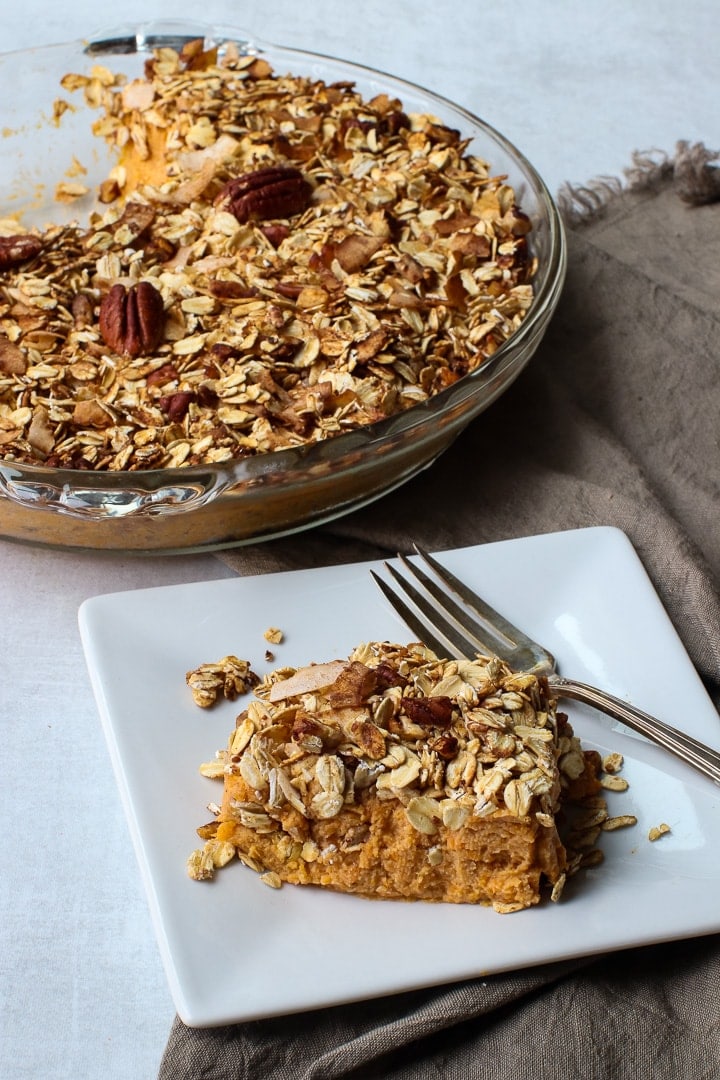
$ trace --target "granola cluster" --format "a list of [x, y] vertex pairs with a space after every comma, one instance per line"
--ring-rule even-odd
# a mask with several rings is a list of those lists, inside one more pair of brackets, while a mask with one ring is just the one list
[[248, 661], [228, 654], [218, 661], [205, 663], [186, 673], [186, 682], [191, 691], [195, 703], [202, 708], [211, 708], [220, 698], [233, 701], [247, 692], [259, 682], [258, 677], [252, 670]]
[[[0, 220], [0, 454], [10, 460], [92, 470], [133, 470], [220, 462], [319, 441], [400, 412], [428, 399], [486, 361], [520, 324], [532, 301], [535, 264], [526, 239], [531, 226], [507, 181], [469, 151], [461, 135], [431, 116], [405, 113], [402, 103], [383, 94], [365, 101], [353, 85], [273, 72], [263, 58], [241, 55], [229, 44], [221, 55], [196, 43], [179, 52], [161, 49], [147, 62], [145, 76], [130, 82], [102, 67], [63, 79], [63, 88], [101, 111], [93, 131], [117, 151], [117, 163], [99, 191], [105, 210], [93, 212], [87, 225], [53, 225], [41, 233], [20, 230], [16, 221]], [[67, 201], [86, 190], [76, 178], [57, 194]], [[72, 104], [64, 98], [54, 104], [57, 123]]]

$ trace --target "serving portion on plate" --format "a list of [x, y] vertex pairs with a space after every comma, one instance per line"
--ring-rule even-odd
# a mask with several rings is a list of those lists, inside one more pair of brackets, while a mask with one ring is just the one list
[[[372, 563], [115, 594], [86, 601], [80, 612], [81, 632], [92, 681], [138, 857], [175, 1006], [186, 1024], [203, 1026], [320, 1007], [535, 964], [720, 930], [716, 899], [720, 870], [719, 800], [716, 786], [655, 746], [579, 705], [567, 709], [583, 747], [622, 755], [626, 792], [604, 791], [611, 814], [636, 817], [634, 827], [601, 832], [598, 844], [605, 858], [570, 878], [558, 903], [549, 900], [506, 916], [478, 904], [446, 904], [363, 898], [309, 886], [269, 889], [259, 875], [234, 860], [209, 882], [191, 880], [185, 867], [210, 803], [218, 797], [217, 783], [198, 769], [223, 745], [246, 701], [220, 701], [212, 709], [198, 709], [186, 684], [186, 674], [211, 657], [244, 656], [261, 678], [275, 667], [301, 668], [317, 660], [345, 659], [360, 641], [410, 641], [409, 634], [368, 580]], [[598, 528], [504, 542], [442, 553], [443, 563], [552, 650], [564, 671], [605, 687], [710, 744], [720, 743], [717, 715], [626, 537], [612, 529]], [[282, 630], [282, 639], [268, 647], [267, 628]]]
[[[223, 781], [221, 803], [210, 802], [213, 818], [197, 829], [205, 844], [187, 860], [190, 877], [207, 882], [236, 856], [272, 886], [311, 885], [372, 898], [489, 905], [506, 915], [539, 903], [546, 894], [559, 901], [568, 877], [602, 856], [592, 845], [600, 829], [633, 824], [632, 816], [610, 818], [602, 793], [601, 759], [597, 751], [584, 751], [542, 675], [513, 671], [496, 656], [479, 654], [466, 662], [440, 657], [420, 642], [403, 645], [386, 641], [360, 643], [347, 659], [294, 667], [285, 665], [267, 674], [237, 717], [225, 747], [199, 769], [203, 775]], [[615, 783], [624, 788], [627, 782], [615, 775], [619, 759], [608, 762]], [[575, 852], [568, 851], [562, 836], [583, 841]], [[192, 681], [208, 669], [205, 665], [187, 676]], [[573, 825], [558, 826], [572, 812]]]
[[[504, 138], [467, 112], [418, 87], [354, 65], [221, 34], [150, 35], [146, 32], [51, 50], [7, 128], [8, 143], [21, 142], [35, 122], [34, 158], [23, 155], [22, 175], [9, 175], [0, 236], [0, 523], [3, 534], [65, 545], [153, 550], [214, 547], [272, 536], [327, 519], [377, 497], [424, 467], [516, 378], [535, 350], [559, 297], [565, 266], [562, 231], [553, 202], [533, 168]], [[10, 77], [22, 61], [12, 54], [0, 59]], [[26, 195], [31, 187], [46, 192], [39, 208]], [[40, 152], [45, 127], [52, 153]], [[53, 116], [43, 127], [32, 110]]]

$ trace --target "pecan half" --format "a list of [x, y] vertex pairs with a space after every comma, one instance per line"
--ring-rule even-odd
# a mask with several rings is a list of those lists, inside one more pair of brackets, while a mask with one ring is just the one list
[[304, 211], [308, 207], [312, 191], [311, 186], [298, 169], [291, 167], [268, 167], [247, 174], [243, 174], [228, 181], [220, 193], [217, 202], [228, 210], [243, 224], [251, 220], [260, 221], [289, 218]]
[[42, 249], [42, 242], [39, 237], [27, 234], [19, 234], [6, 237], [0, 237], [0, 272], [14, 268], [36, 257]]
[[165, 321], [164, 303], [161, 294], [151, 283], [144, 281], [128, 288], [119, 283], [113, 286], [100, 304], [99, 319], [99, 329], [106, 344], [117, 353], [130, 356], [136, 356], [150, 353], [156, 348], [163, 336]]

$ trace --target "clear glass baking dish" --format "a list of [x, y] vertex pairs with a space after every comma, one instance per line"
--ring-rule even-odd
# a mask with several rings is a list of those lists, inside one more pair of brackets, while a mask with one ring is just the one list
[[188, 24], [159, 23], [120, 29], [82, 41], [0, 55], [0, 82], [15, 89], [0, 109], [4, 151], [0, 159], [0, 217], [19, 216], [26, 225], [81, 217], [92, 208], [92, 195], [64, 210], [51, 195], [75, 158], [91, 164], [84, 182], [94, 192], [112, 165], [109, 153], [90, 132], [91, 119], [81, 106], [60, 125], [53, 125], [51, 111], [61, 78], [68, 72], [84, 72], [99, 62], [135, 78], [152, 50], [164, 44], [176, 48], [202, 37], [207, 47], [235, 41], [242, 51], [267, 58], [274, 68], [334, 82], [351, 79], [367, 98], [383, 92], [401, 99], [407, 111], [431, 113], [469, 138], [469, 151], [492, 163], [493, 172], [506, 174], [532, 224], [531, 245], [537, 264], [532, 305], [521, 326], [484, 365], [433, 398], [389, 419], [314, 444], [220, 464], [126, 472], [93, 472], [14, 463], [0, 458], [0, 537], [56, 547], [147, 553], [210, 550], [272, 538], [322, 523], [360, 507], [394, 489], [426, 467], [517, 378], [536, 351], [558, 301], [564, 280], [566, 256], [562, 225], [553, 200], [536, 170], [510, 142], [474, 115], [427, 90], [388, 75], [338, 59], [268, 44], [243, 31]]

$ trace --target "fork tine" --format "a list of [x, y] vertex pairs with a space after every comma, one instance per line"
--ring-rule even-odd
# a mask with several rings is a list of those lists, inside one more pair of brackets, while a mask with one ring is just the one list
[[[437, 652], [447, 653], [449, 645], [451, 654], [471, 659], [480, 653], [497, 655], [515, 670], [553, 671], [556, 664], [552, 655], [506, 620], [435, 559], [415, 544], [416, 551], [438, 578], [440, 585], [400, 552], [397, 556], [407, 575], [401, 575], [386, 561], [385, 568], [404, 595], [410, 600], [412, 607], [405, 603], [390, 586], [373, 573], [373, 577], [389, 602], [421, 640]], [[459, 604], [448, 594], [453, 591], [464, 603]], [[422, 592], [414, 587], [408, 576], [420, 585]], [[471, 612], [478, 616], [481, 621], [477, 621]]]
[[459, 607], [445, 595], [400, 553], [396, 556], [408, 572], [424, 585], [435, 603], [432, 603], [405, 578], [398, 573], [392, 566], [386, 563], [386, 568], [395, 581], [425, 618], [426, 622], [433, 630], [438, 631], [459, 655], [471, 659], [479, 652], [496, 652], [494, 648], [489, 646], [485, 638], [477, 635], [478, 626], [470, 621]]
[[[555, 668], [555, 660], [551, 653], [540, 644], [532, 639], [493, 608], [437, 560], [414, 542], [413, 546], [416, 552], [435, 573], [441, 582], [455, 593], [481, 620], [482, 625], [474, 623], [473, 630], [492, 634], [494, 638], [500, 642], [502, 648], [496, 648], [497, 655], [514, 664], [524, 654], [523, 663], [528, 663], [528, 657], [536, 665], [540, 665], [550, 670]], [[448, 608], [451, 604], [456, 612], [455, 617], [461, 619], [464, 626], [468, 624], [469, 618], [466, 610], [460, 608], [447, 598], [442, 601]], [[416, 576], [423, 573], [405, 561]], [[422, 575], [425, 583], [430, 581], [426, 575]], [[441, 594], [434, 593], [439, 600]]]
[[[468, 609], [469, 603], [462, 606], [454, 601], [447, 591], [448, 584], [452, 589], [452, 582], [447, 580], [444, 568], [438, 563], [426, 556], [423, 551], [414, 545], [418, 554], [432, 566], [441, 583], [441, 587], [419, 568], [402, 554], [398, 552], [398, 558], [407, 572], [418, 581], [439, 606], [443, 616], [447, 614], [452, 618], [472, 641], [477, 651], [490, 651], [502, 657], [515, 651], [516, 642], [484, 620], [481, 624], [473, 618]], [[425, 614], [437, 622], [439, 616], [437, 607], [426, 607]], [[401, 578], [394, 574], [395, 579], [409, 592], [412, 587]], [[421, 597], [416, 590], [412, 590], [412, 600], [420, 607]], [[463, 592], [470, 592], [463, 585]]]
[[[419, 618], [416, 614], [384, 580], [371, 570], [370, 574], [392, 607], [400, 616], [413, 633], [417, 635], [417, 639], [434, 651], [439, 656], [444, 656], [448, 651], [448, 642], [440, 639], [432, 630], [432, 622], [428, 623]], [[460, 657], [471, 658], [464, 649], [460, 649]], [[387, 563], [385, 565], [393, 576], [397, 577]], [[463, 642], [466, 649], [468, 642]]]
[[509, 622], [476, 594], [463, 582], [431, 555], [418, 545], [413, 543], [414, 550], [435, 573], [442, 582], [446, 585], [487, 624], [511, 646], [523, 643], [526, 639], [519, 629]]

